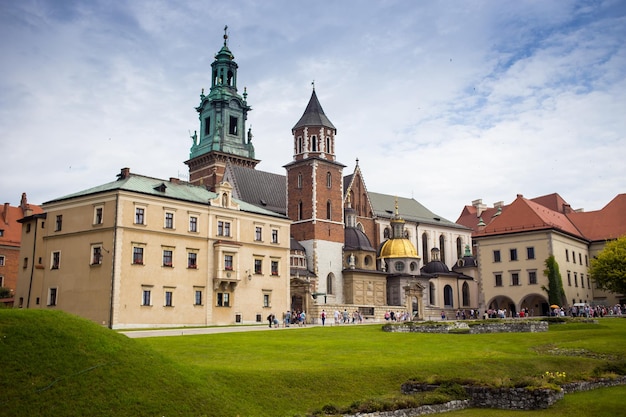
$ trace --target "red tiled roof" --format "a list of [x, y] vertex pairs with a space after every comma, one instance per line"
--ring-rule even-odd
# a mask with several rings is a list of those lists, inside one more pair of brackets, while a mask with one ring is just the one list
[[559, 212], [564, 213], [564, 207], [569, 207], [569, 204], [557, 193], [550, 194], [533, 198], [530, 200], [550, 209]]
[[599, 210], [587, 212], [572, 212], [567, 215], [571, 220], [585, 236], [588, 240], [597, 241], [613, 239], [626, 235], [626, 194], [619, 194], [603, 208]]
[[[0, 206], [0, 229], [4, 231], [0, 237], [0, 244], [2, 245], [19, 247], [21, 242], [22, 224], [17, 221], [26, 216], [22, 206], [14, 207], [6, 203]], [[44, 212], [40, 206], [25, 203], [25, 208], [33, 210], [31, 214], [40, 214]]]

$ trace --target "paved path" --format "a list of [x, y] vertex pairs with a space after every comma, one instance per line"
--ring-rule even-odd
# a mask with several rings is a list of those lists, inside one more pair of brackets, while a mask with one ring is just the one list
[[308, 324], [303, 327], [295, 326], [274, 328], [270, 328], [266, 325], [250, 326], [222, 326], [198, 328], [177, 328], [141, 330], [124, 331], [120, 331], [120, 333], [132, 338], [154, 337], [167, 336], [175, 336], [196, 335], [209, 334], [228, 333], [254, 331], [267, 331], [286, 330], [301, 329], [309, 327], [317, 327], [322, 325], [314, 324]]

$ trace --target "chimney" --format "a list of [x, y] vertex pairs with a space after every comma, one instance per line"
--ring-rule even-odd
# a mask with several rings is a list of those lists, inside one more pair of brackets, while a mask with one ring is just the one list
[[130, 175], [130, 168], [122, 168], [120, 174], [118, 174], [118, 180], [122, 180], [128, 178]]
[[517, 198], [523, 198], [523, 194], [517, 194]]
[[472, 202], [473, 207], [475, 207], [477, 211], [476, 215], [478, 216], [476, 217], [480, 217], [482, 213], [487, 207], [486, 205], [482, 203], [482, 199], [477, 199], [473, 201]]
[[9, 214], [10, 203], [6, 202], [5, 204], [4, 202], [4, 209], [2, 215], [3, 221], [4, 219], [5, 224], [9, 224], [8, 218]]
[[493, 204], [493, 207], [497, 209], [498, 208], [503, 207], [504, 203], [503, 201], [498, 201]]
[[562, 211], [564, 214], [568, 214], [572, 212], [572, 209], [570, 204], [564, 203], [562, 209]]
[[179, 178], [170, 177], [169, 181], [172, 183], [177, 184], [181, 183]]

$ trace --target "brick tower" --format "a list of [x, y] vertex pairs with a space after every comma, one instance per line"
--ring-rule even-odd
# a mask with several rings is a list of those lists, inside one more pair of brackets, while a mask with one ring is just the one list
[[[294, 144], [294, 160], [285, 166], [287, 173], [287, 214], [293, 222], [290, 234], [307, 250], [308, 263], [319, 278], [317, 292], [326, 293], [330, 301], [341, 302], [342, 298], [341, 272], [342, 268], [342, 249], [344, 242], [343, 199], [343, 180], [342, 171], [345, 166], [337, 162], [335, 156], [335, 141], [336, 129], [325, 114], [313, 89], [312, 95], [303, 115], [292, 129]], [[327, 282], [334, 282], [333, 288], [327, 288]]]

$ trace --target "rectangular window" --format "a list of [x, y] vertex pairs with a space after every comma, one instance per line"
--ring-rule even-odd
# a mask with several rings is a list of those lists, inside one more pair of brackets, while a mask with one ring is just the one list
[[145, 306], [150, 306], [151, 304], [151, 290], [144, 289], [142, 293], [142, 305]]
[[520, 286], [519, 273], [512, 273], [511, 276], [511, 285], [514, 286]]
[[165, 291], [165, 302], [164, 306], [170, 307], [173, 306], [173, 292], [171, 291]]
[[232, 271], [233, 269], [233, 256], [231, 255], [225, 255], [224, 258], [224, 269], [228, 271]]
[[101, 207], [97, 207], [95, 208], [94, 219], [94, 224], [98, 225], [103, 223], [103, 208]]
[[272, 229], [272, 243], [278, 243], [278, 230], [276, 229]]
[[260, 259], [255, 259], [254, 262], [254, 273], [257, 274], [262, 274], [262, 260]]
[[[26, 233], [30, 233], [31, 229], [31, 225], [32, 224], [28, 223], [26, 225]], [[2, 234], [4, 234], [3, 232]]]
[[584, 288], [585, 287], [584, 278], [584, 274], [581, 273], [580, 278], [581, 288]]
[[256, 226], [255, 229], [255, 240], [258, 241], [262, 241], [262, 229], [260, 226]]
[[173, 251], [171, 250], [163, 250], [163, 266], [170, 267], [174, 266], [173, 265], [172, 263], [173, 259]]
[[574, 272], [574, 286], [577, 287], [578, 287], [578, 277], [577, 272]]
[[589, 274], [586, 279], [587, 281], [587, 288], [591, 288], [590, 283]]
[[137, 264], [142, 265], [144, 262], [143, 252], [144, 252], [142, 247], [133, 247], [133, 264]]
[[534, 247], [527, 247], [527, 259], [535, 259], [535, 256]]
[[494, 262], [501, 262], [500, 250], [494, 250], [493, 253]]
[[165, 214], [165, 222], [164, 227], [169, 229], [173, 229], [174, 227], [174, 213], [168, 212], [166, 213]]
[[197, 268], [197, 253], [193, 252], [188, 252], [188, 268], [195, 269]]
[[529, 284], [537, 284], [537, 276], [536, 271], [529, 271]]
[[276, 276], [280, 275], [279, 274], [279, 262], [277, 261], [271, 261], [271, 275]]
[[217, 306], [222, 307], [229, 307], [230, 304], [229, 299], [229, 293], [217, 293]]
[[576, 261], [576, 254], [573, 250], [572, 252], [572, 261], [575, 265]]
[[196, 305], [202, 305], [202, 290], [195, 290], [195, 294], [194, 303]]
[[571, 283], [571, 275], [570, 271], [567, 271], [567, 276], [568, 286], [572, 287], [570, 286], [572, 285]]
[[93, 247], [92, 248], [92, 265], [98, 265], [102, 263], [102, 248], [99, 246], [95, 246]]
[[229, 123], [229, 134], [233, 135], [237, 135], [238, 129], [238, 118], [233, 116], [230, 116]]
[[189, 221], [189, 231], [192, 232], [197, 232], [198, 218], [194, 216], [190, 216]]
[[271, 307], [270, 298], [270, 294], [263, 294], [263, 307]]
[[62, 229], [62, 215], [57, 215], [56, 218], [55, 227], [55, 231], [61, 231]]
[[588, 255], [585, 255], [585, 266], [589, 266], [588, 259]]
[[145, 220], [145, 209], [143, 208], [136, 208], [135, 213], [135, 224], [139, 224], [143, 225]]
[[56, 306], [57, 302], [57, 288], [51, 288], [49, 289], [48, 300], [48, 306]]
[[569, 262], [569, 253], [568, 249], [565, 249], [566, 261]]
[[28, 266], [28, 259], [26, 256], [23, 260], [23, 267], [25, 270]]
[[230, 235], [230, 222], [220, 221], [218, 221], [218, 236], [225, 236], [229, 237]]
[[502, 275], [500, 274], [495, 274], [495, 286], [497, 287], [501, 287], [502, 285]]
[[51, 269], [59, 269], [60, 265], [60, 252], [57, 251], [52, 253]]
[[510, 260], [513, 261], [517, 261], [518, 259], [517, 253], [517, 249], [510, 249]]
[[4, 266], [5, 264], [5, 256], [0, 256], [0, 266]]
[[582, 255], [583, 254], [579, 253], [579, 264], [582, 265]]
[[204, 122], [204, 134], [205, 136], [210, 135], [211, 131], [211, 128], [210, 117], [205, 117]]

